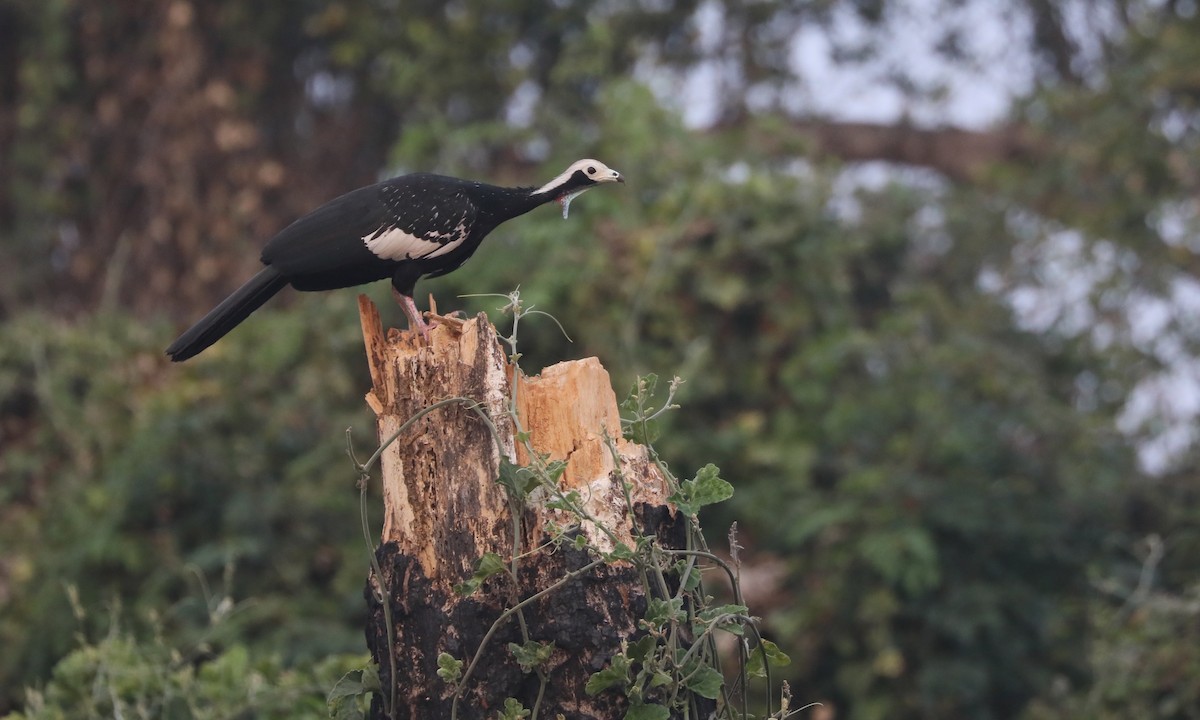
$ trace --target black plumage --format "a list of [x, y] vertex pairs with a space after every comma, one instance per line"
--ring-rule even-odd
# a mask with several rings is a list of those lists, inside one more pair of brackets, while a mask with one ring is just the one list
[[619, 173], [594, 160], [580, 160], [544, 186], [509, 188], [426, 173], [406, 175], [346, 193], [298, 219], [267, 242], [260, 259], [266, 267], [175, 340], [166, 351], [174, 362], [189, 359], [217, 341], [288, 284], [300, 291], [317, 291], [348, 287], [390, 278], [397, 299], [404, 309], [411, 326], [427, 338], [428, 330], [412, 298], [416, 282], [422, 277], [435, 277], [454, 271], [473, 254], [485, 236], [498, 225], [555, 199], [562, 204], [565, 218], [571, 198], [602, 182], [624, 182]]

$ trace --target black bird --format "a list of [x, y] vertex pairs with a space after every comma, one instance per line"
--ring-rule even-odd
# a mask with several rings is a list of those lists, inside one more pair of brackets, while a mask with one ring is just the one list
[[541, 187], [508, 188], [427, 173], [400, 176], [344, 194], [300, 218], [269, 240], [260, 257], [266, 267], [174, 341], [166, 351], [173, 361], [186, 361], [217, 341], [288, 284], [300, 291], [330, 290], [391, 278], [394, 294], [414, 328], [428, 339], [428, 329], [413, 301], [414, 288], [419, 278], [441, 276], [459, 268], [476, 250], [486, 235], [500, 224], [551, 201], [560, 201], [565, 219], [572, 198], [600, 183], [625, 182], [619, 173], [597, 161], [584, 158]]

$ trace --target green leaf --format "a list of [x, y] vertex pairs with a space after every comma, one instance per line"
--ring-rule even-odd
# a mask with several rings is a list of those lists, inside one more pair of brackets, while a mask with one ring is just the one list
[[624, 437], [632, 442], [642, 445], [648, 446], [653, 444], [660, 436], [659, 422], [656, 420], [645, 420], [637, 419], [627, 425], [624, 433]]
[[660, 628], [672, 621], [681, 621], [684, 617], [682, 606], [683, 602], [682, 598], [673, 598], [666, 600], [651, 598], [647, 604], [647, 609], [644, 621], [653, 627]]
[[331, 702], [338, 699], [351, 696], [362, 695], [365, 691], [362, 681], [362, 670], [354, 670], [343, 675], [335, 684], [327, 696], [327, 701]]
[[648, 634], [629, 644], [625, 654], [634, 662], [641, 662], [653, 651], [657, 644], [656, 637]]
[[696, 515], [702, 507], [721, 502], [733, 496], [733, 488], [731, 484], [719, 477], [719, 468], [710, 463], [700, 469], [695, 478], [681, 482], [679, 489], [668, 498], [683, 513], [687, 515]]
[[475, 574], [480, 574], [485, 578], [506, 571], [507, 567], [506, 561], [499, 554], [488, 552], [481, 557]]
[[720, 691], [723, 684], [723, 679], [720, 673], [712, 667], [707, 665], [701, 665], [685, 679], [685, 686], [691, 691], [705, 698], [715, 699], [720, 695]]
[[532, 672], [538, 667], [546, 663], [553, 653], [555, 646], [553, 642], [545, 643], [531, 640], [523, 644], [519, 644], [511, 642], [507, 645], [523, 672], [527, 674]]
[[581, 504], [581, 497], [578, 491], [570, 491], [561, 497], [557, 497], [546, 502], [546, 507], [550, 509], [566, 511], [567, 512], [577, 513], [579, 505]]
[[382, 685], [378, 673], [378, 669], [376, 665], [370, 664], [362, 670], [361, 682], [364, 689], [371, 692], [378, 692], [382, 690]]
[[752, 677], [761, 678], [766, 676], [764, 661], [771, 667], [782, 667], [790, 664], [790, 657], [781, 651], [776, 644], [768, 640], [762, 640], [760, 646], [751, 651], [746, 668], [748, 674]]
[[327, 709], [332, 720], [360, 720], [365, 717], [359, 700], [380, 688], [378, 675], [374, 666], [345, 673], [335, 684], [327, 696]]
[[484, 554], [479, 561], [476, 569], [470, 578], [464, 582], [455, 585], [453, 590], [460, 595], [468, 595], [474, 592], [489, 578], [499, 573], [506, 572], [507, 568], [506, 561], [498, 554], [489, 552]]
[[887, 581], [898, 585], [911, 595], [919, 595], [932, 589], [940, 580], [937, 548], [927, 529], [916, 527], [900, 527], [867, 534], [859, 542], [860, 554]]
[[728, 604], [704, 610], [698, 613], [696, 617], [701, 627], [697, 632], [703, 632], [703, 625], [714, 624], [718, 628], [739, 636], [744, 633], [743, 620], [748, 614], [748, 609], [745, 605]]
[[455, 658], [448, 653], [443, 652], [438, 655], [437, 662], [438, 667], [437, 674], [440, 678], [450, 684], [456, 684], [461, 677], [464, 662]]
[[604, 557], [608, 560], [632, 560], [635, 556], [634, 551], [622, 542], [618, 541], [612, 551]]
[[539, 485], [539, 479], [537, 474], [532, 468], [516, 465], [502, 455], [500, 463], [499, 476], [496, 481], [518, 498], [522, 500], [526, 498], [531, 491]]
[[685, 591], [694, 591], [699, 588], [700, 583], [702, 579], [700, 568], [697, 564], [691, 563], [686, 559], [682, 559], [675, 562], [673, 566], [674, 573], [680, 578], [680, 584]]
[[329, 703], [328, 710], [329, 716], [331, 720], [364, 720], [365, 714], [358, 703], [348, 698], [342, 698]]
[[731, 615], [744, 616], [748, 615], [748, 609], [745, 605], [729, 604], [719, 606], [703, 610], [696, 615], [703, 621], [709, 622], [723, 615]]
[[664, 706], [656, 704], [649, 704], [633, 703], [624, 716], [624, 720], [668, 720], [670, 713], [668, 708]]
[[674, 681], [673, 677], [665, 671], [659, 670], [654, 673], [651, 677], [649, 685], [651, 688], [655, 688], [670, 684]]
[[556, 484], [557, 482], [564, 472], [567, 466], [567, 462], [564, 460], [553, 460], [546, 463], [546, 471], [549, 481]]
[[531, 711], [525, 708], [519, 700], [510, 697], [505, 699], [504, 706], [498, 716], [498, 720], [518, 720], [531, 716]]
[[624, 687], [628, 684], [631, 664], [628, 657], [618, 654], [613, 657], [609, 667], [595, 673], [591, 675], [585, 687], [585, 693], [593, 696], [611, 687], [620, 686]]

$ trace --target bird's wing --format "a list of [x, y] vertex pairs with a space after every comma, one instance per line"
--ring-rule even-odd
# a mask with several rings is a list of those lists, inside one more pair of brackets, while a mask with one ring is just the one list
[[438, 258], [454, 250], [466, 240], [477, 218], [478, 209], [467, 194], [455, 183], [443, 183], [438, 176], [408, 176], [402, 179], [412, 181], [384, 184], [380, 190], [380, 198], [385, 208], [384, 218], [377, 228], [361, 238], [367, 248], [379, 258], [396, 261]]
[[433, 259], [449, 253], [465, 241], [478, 214], [478, 209], [459, 184], [437, 176], [409, 175], [353, 191], [333, 200], [294, 222], [269, 241], [263, 250], [262, 260], [289, 277], [310, 277], [314, 275], [330, 275], [378, 266], [379, 260], [394, 261]]

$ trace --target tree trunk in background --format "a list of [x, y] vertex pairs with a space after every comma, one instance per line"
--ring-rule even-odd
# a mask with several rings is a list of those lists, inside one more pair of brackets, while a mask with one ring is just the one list
[[[360, 296], [360, 309], [373, 386], [366, 400], [377, 416], [380, 441], [385, 441], [414, 414], [440, 400], [458, 396], [478, 401], [495, 424], [500, 444], [476, 413], [458, 403], [435, 409], [406, 430], [381, 456], [385, 514], [382, 542], [376, 553], [383, 577], [369, 579], [367, 641], [380, 672], [383, 693], [373, 701], [372, 717], [385, 718], [385, 703], [395, 683], [395, 718], [449, 718], [455, 688], [437, 675], [437, 655], [447, 653], [469, 665], [479, 649], [484, 648], [473, 674], [465, 679], [458, 709], [459, 718], [493, 717], [510, 696], [532, 709], [538, 697], [539, 678], [520, 669], [507, 645], [525, 641], [515, 615], [507, 618], [485, 644], [485, 635], [502, 612], [591, 562], [595, 555], [563, 545], [522, 556], [515, 585], [506, 573], [494, 575], [471, 595], [456, 594], [454, 586], [469, 579], [483, 553], [495, 553], [510, 564], [515, 527], [505, 489], [497, 483], [503, 457], [520, 465], [529, 461], [517, 448], [508, 409], [512, 398], [511, 370], [494, 329], [483, 314], [465, 322], [438, 322], [426, 347], [412, 332], [383, 331], [375, 305]], [[626, 502], [605, 437], [621, 438], [616, 401], [607, 373], [594, 358], [554, 365], [537, 378], [520, 378], [517, 390], [521, 421], [536, 451], [568, 462], [559, 482], [563, 490], [578, 490], [587, 511], [615, 532], [618, 540], [634, 547], [634, 534], [654, 533], [669, 547], [682, 547], [685, 522], [667, 507], [665, 482], [643, 447], [618, 439], [614, 445], [641, 529], [635, 533], [627, 519]], [[641, 579], [629, 563], [602, 564], [562, 585], [523, 610], [529, 640], [555, 644], [545, 670], [550, 679], [541, 702], [540, 717], [609, 718], [623, 716], [625, 697], [613, 691], [589, 697], [583, 689], [589, 677], [634, 636], [647, 604]], [[575, 525], [573, 517], [532, 500], [521, 517], [520, 553], [543, 544], [549, 537], [548, 523]], [[383, 609], [375, 594], [380, 585], [390, 606], [395, 637], [390, 647]], [[612, 549], [613, 540], [587, 524], [579, 530], [601, 549]]]
[[[300, 30], [313, 12], [311, 4], [244, 4], [229, 0], [154, 2], [143, 0], [66, 3], [52, 8], [0, 7], [0, 232], [8, 274], [0, 274], [0, 303], [35, 300], [65, 312], [93, 311], [102, 297], [122, 308], [148, 314], [170, 312], [182, 319], [206, 310], [257, 270], [261, 245], [298, 216], [340, 194], [374, 180], [397, 128], [378, 93], [361, 81], [344, 105], [335, 109], [313, 102], [300, 69], [303, 59], [317, 56], [327, 40]], [[347, 83], [360, 69], [336, 68]]]

